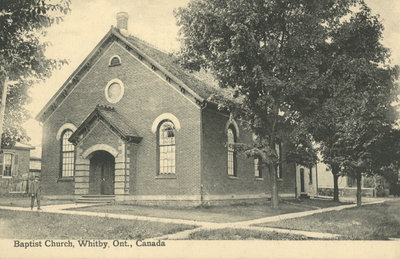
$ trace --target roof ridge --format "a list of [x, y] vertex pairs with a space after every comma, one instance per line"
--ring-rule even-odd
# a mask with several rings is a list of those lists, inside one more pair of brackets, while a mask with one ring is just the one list
[[167, 51], [168, 50], [163, 49], [160, 47], [154, 44], [140, 38], [139, 37], [132, 34], [129, 34], [128, 37], [138, 41], [149, 46], [150, 47], [151, 47], [163, 53], [168, 55], [173, 54]]
[[139, 42], [143, 44], [145, 44], [163, 53], [168, 55], [173, 54], [166, 50], [154, 44], [142, 39], [135, 35], [131, 33], [125, 33], [125, 35], [123, 34], [119, 28], [112, 26], [111, 25], [112, 29], [113, 29], [117, 31], [117, 32], [121, 34], [125, 37], [129, 39], [130, 38]]

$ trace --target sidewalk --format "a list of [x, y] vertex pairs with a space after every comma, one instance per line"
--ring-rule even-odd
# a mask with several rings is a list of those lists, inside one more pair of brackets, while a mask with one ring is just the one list
[[[296, 235], [301, 235], [313, 238], [317, 238], [334, 239], [340, 236], [335, 234], [314, 232], [265, 227], [252, 226], [255, 224], [259, 224], [268, 222], [279, 221], [285, 219], [292, 219], [325, 212], [342, 210], [348, 208], [356, 207], [356, 204], [345, 205], [314, 210], [294, 213], [291, 213], [245, 221], [234, 222], [230, 223], [219, 223], [189, 220], [180, 219], [162, 218], [143, 216], [129, 215], [108, 213], [68, 210], [91, 206], [96, 206], [99, 204], [77, 204], [72, 204], [50, 205], [41, 207], [43, 212], [50, 213], [99, 217], [115, 218], [129, 220], [137, 220], [154, 222], [180, 224], [198, 226], [197, 228], [163, 236], [157, 237], [155, 239], [186, 239], [190, 234], [200, 230], [207, 230], [228, 228], [239, 229], [245, 229], [259, 231], [286, 233]], [[18, 211], [31, 211], [31, 208], [26, 208], [6, 206], [0, 206], [0, 209]], [[387, 199], [376, 199], [371, 202], [366, 202], [362, 205], [382, 203]]]
[[[301, 212], [291, 213], [285, 214], [269, 217], [252, 220], [247, 221], [239, 222], [236, 224], [243, 225], [252, 225], [265, 223], [270, 222], [278, 221], [286, 219], [290, 219], [307, 216], [320, 213], [332, 211], [339, 211], [348, 208], [356, 207], [358, 205], [354, 204], [350, 204], [348, 205], [344, 205], [320, 209]], [[362, 205], [372, 204], [376, 204], [381, 203], [385, 201], [384, 199], [380, 200], [376, 200], [371, 202], [366, 202]]]

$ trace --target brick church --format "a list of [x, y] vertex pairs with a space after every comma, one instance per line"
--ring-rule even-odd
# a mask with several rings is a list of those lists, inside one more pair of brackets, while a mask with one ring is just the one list
[[[219, 90], [197, 75], [185, 71], [173, 60], [172, 56], [127, 33], [128, 13], [117, 13], [117, 27], [112, 27], [99, 43], [49, 101], [36, 117], [43, 124], [42, 155], [42, 192], [48, 198], [79, 198], [86, 195], [111, 196], [116, 200], [138, 204], [171, 204], [188, 205], [213, 204], [252, 201], [270, 196], [269, 178], [266, 169], [260, 167], [257, 159], [248, 158], [232, 149], [227, 143], [239, 142], [250, 143], [253, 136], [228, 114], [219, 111], [216, 104], [208, 100], [209, 96]], [[283, 163], [278, 171], [280, 197], [300, 195], [299, 168], [294, 164]], [[280, 147], [281, 158], [285, 160], [285, 142]]]

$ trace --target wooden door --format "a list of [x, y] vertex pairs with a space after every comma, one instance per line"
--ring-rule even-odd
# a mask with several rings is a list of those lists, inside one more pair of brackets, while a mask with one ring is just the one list
[[102, 161], [101, 172], [101, 180], [102, 178], [101, 187], [101, 194], [104, 195], [113, 195], [114, 193], [114, 162], [112, 158], [112, 160], [108, 157]]
[[107, 152], [103, 151], [94, 152], [90, 161], [90, 166], [89, 189], [89, 194], [98, 195], [98, 194], [105, 195], [114, 195], [114, 174], [115, 160], [113, 156]]

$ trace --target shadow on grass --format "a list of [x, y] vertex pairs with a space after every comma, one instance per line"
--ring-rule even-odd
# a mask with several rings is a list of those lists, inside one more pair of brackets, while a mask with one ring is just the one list
[[391, 238], [400, 238], [400, 198], [399, 200], [387, 201], [381, 204], [364, 205], [360, 208], [351, 208], [338, 211], [327, 212], [305, 217], [261, 224], [256, 226], [282, 228], [286, 229], [303, 230], [315, 232], [322, 232], [342, 235], [341, 239], [352, 240], [387, 240]]
[[261, 240], [312, 240], [314, 239], [301, 235], [297, 235], [284, 233], [280, 233], [272, 231], [271, 232], [250, 230], [244, 229], [234, 229], [224, 228], [226, 229], [206, 230], [200, 230], [196, 232], [190, 234], [188, 239], [191, 240], [256, 240], [254, 239]]
[[122, 214], [153, 217], [192, 220], [219, 223], [245, 221], [260, 218], [273, 216], [290, 213], [306, 211], [346, 204], [324, 200], [299, 200], [291, 199], [289, 200], [283, 200], [280, 204], [279, 209], [271, 209], [270, 202], [266, 202], [263, 204], [242, 204], [227, 206], [204, 206], [184, 208], [178, 208], [154, 206], [130, 205], [126, 204], [106, 205], [74, 209], [75, 210], [96, 212]]
[[27, 212], [0, 210], [0, 238], [38, 239], [136, 239], [141, 239], [170, 234], [194, 228], [194, 226], [183, 225], [179, 224], [171, 224], [143, 221], [115, 219], [111, 218], [56, 214], [41, 212]]

